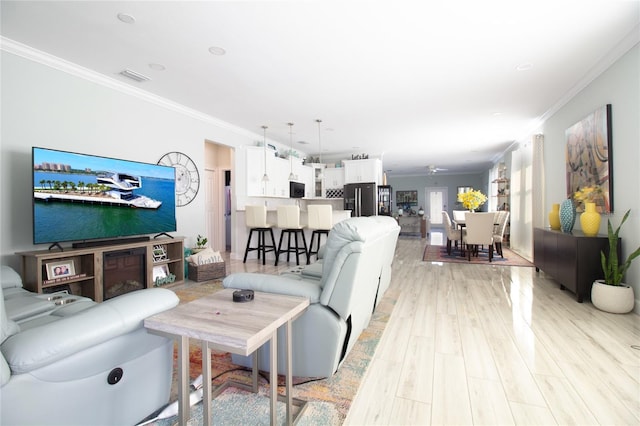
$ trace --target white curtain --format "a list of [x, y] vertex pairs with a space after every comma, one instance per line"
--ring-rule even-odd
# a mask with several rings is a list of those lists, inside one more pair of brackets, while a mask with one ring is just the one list
[[521, 143], [520, 147], [511, 153], [511, 214], [510, 247], [528, 260], [533, 260], [533, 227], [538, 226], [544, 226], [544, 211], [542, 200], [544, 192], [543, 184], [544, 180], [542, 158], [543, 135], [534, 135], [531, 140]]

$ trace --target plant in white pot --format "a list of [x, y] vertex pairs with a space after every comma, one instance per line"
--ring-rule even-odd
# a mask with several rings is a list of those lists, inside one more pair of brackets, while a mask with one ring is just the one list
[[196, 241], [196, 247], [192, 249], [192, 252], [197, 253], [204, 250], [207, 246], [208, 240], [207, 238], [200, 235], [198, 235]]
[[601, 310], [612, 313], [627, 313], [634, 309], [634, 295], [633, 288], [623, 283], [622, 281], [626, 272], [634, 259], [640, 256], [640, 246], [629, 255], [624, 262], [620, 262], [618, 258], [618, 246], [619, 232], [622, 226], [630, 214], [630, 209], [625, 214], [619, 226], [614, 231], [610, 220], [608, 220], [608, 237], [609, 247], [608, 256], [601, 250], [601, 263], [604, 274], [604, 279], [595, 281], [592, 286], [591, 299], [594, 306]]

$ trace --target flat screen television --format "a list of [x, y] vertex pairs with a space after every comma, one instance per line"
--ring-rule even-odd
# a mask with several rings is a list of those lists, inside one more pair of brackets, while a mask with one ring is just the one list
[[142, 236], [176, 231], [175, 171], [173, 167], [36, 147], [32, 147], [33, 178], [33, 244], [69, 242], [78, 242], [115, 239], [122, 237]]

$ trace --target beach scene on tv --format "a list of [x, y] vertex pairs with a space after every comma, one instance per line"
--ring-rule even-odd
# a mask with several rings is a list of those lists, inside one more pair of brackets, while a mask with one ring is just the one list
[[175, 211], [175, 169], [171, 167], [98, 156], [39, 148], [33, 148], [34, 244], [68, 241], [77, 241], [135, 235], [141, 235], [175, 231], [176, 226]]

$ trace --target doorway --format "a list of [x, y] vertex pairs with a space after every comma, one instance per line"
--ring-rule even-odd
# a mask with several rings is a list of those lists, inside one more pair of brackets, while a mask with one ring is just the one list
[[428, 215], [431, 226], [441, 227], [443, 226], [442, 211], [447, 211], [448, 205], [448, 187], [425, 187], [425, 197]]
[[233, 162], [233, 149], [227, 146], [214, 143], [210, 141], [205, 141], [205, 214], [206, 234], [212, 248], [217, 251], [232, 251], [231, 203]]

